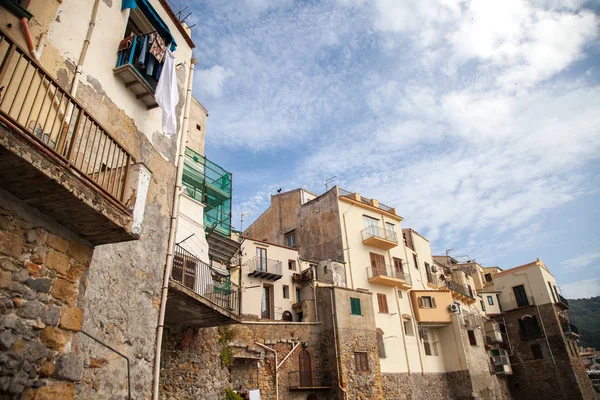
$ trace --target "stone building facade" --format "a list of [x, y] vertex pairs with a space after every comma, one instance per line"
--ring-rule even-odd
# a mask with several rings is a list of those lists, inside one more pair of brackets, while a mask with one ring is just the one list
[[[1, 85], [15, 106], [0, 106], [0, 165], [0, 211], [2, 222], [0, 229], [2, 325], [0, 331], [2, 339], [0, 395], [38, 399], [109, 398], [150, 398], [157, 324], [174, 190], [177, 137], [163, 134], [161, 126], [162, 109], [147, 106], [147, 96], [133, 91], [134, 84], [126, 84], [113, 72], [119, 56], [118, 48], [132, 18], [143, 18], [142, 10], [122, 9], [122, 1], [70, 0], [26, 1], [2, 10], [9, 28], [3, 25]], [[189, 30], [180, 24], [164, 0], [145, 1], [177, 43], [176, 63], [182, 63], [176, 74], [179, 103], [176, 109], [178, 131], [182, 128], [185, 94], [189, 76], [193, 44]], [[39, 111], [49, 122], [43, 124], [24, 119], [26, 114], [34, 115]], [[112, 162], [99, 149], [101, 139], [108, 149], [118, 149], [123, 153], [112, 153]], [[89, 164], [78, 164], [71, 151]], [[125, 153], [129, 164], [116, 164], [115, 160], [122, 160]], [[66, 142], [61, 140], [65, 132], [72, 135]], [[35, 48], [28, 49], [28, 34]], [[92, 150], [97, 155], [92, 168]], [[7, 84], [13, 75], [19, 80]], [[15, 50], [18, 57], [6, 56]]]
[[[544, 304], [539, 306], [533, 305], [506, 312], [503, 316], [506, 322], [507, 331], [514, 349], [511, 358], [514, 374], [508, 378], [511, 392], [513, 399], [580, 399], [591, 400], [596, 398], [596, 394], [590, 382], [584, 366], [580, 358], [569, 343], [561, 327], [561, 322], [558, 316], [561, 311], [553, 304]], [[535, 317], [539, 323], [540, 331], [528, 336], [521, 331], [520, 322], [525, 317]]]

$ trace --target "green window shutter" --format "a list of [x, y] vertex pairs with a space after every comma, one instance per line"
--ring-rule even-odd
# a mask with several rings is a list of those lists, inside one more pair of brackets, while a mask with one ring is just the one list
[[361, 308], [360, 299], [356, 298], [350, 298], [351, 308], [351, 314], [354, 315], [362, 315], [361, 310]]

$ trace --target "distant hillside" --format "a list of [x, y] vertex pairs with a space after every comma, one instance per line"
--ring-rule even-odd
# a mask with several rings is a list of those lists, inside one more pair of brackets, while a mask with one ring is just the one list
[[600, 296], [587, 299], [568, 300], [570, 307], [569, 313], [575, 325], [579, 328], [581, 335], [580, 341], [582, 346], [587, 347], [593, 347], [600, 351]]

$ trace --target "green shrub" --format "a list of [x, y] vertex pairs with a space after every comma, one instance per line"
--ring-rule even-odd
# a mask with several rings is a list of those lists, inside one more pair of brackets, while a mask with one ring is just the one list
[[243, 400], [243, 398], [239, 395], [234, 392], [229, 386], [226, 390], [226, 400]]

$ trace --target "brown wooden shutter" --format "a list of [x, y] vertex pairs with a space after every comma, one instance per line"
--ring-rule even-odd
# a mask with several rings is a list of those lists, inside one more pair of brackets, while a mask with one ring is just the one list
[[432, 296], [431, 299], [431, 304], [432, 308], [436, 308], [436, 304], [435, 297]]
[[423, 301], [422, 297], [418, 297], [418, 304], [419, 308], [423, 308]]

